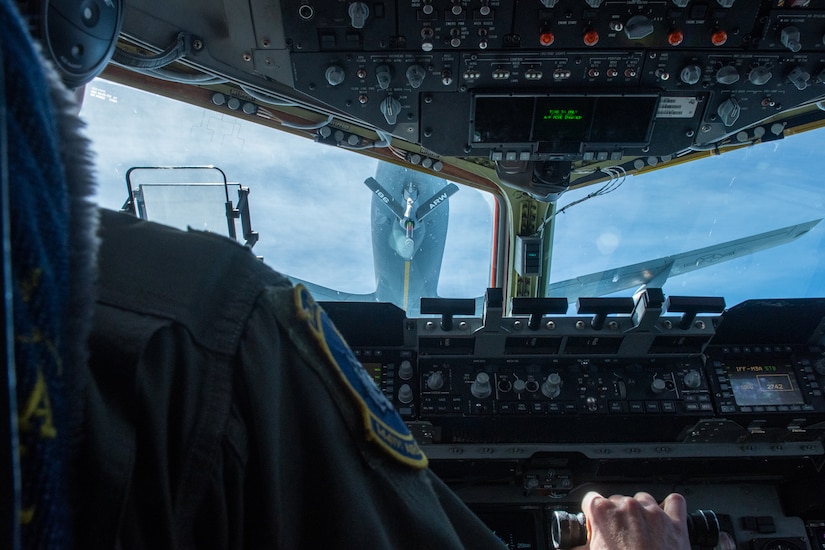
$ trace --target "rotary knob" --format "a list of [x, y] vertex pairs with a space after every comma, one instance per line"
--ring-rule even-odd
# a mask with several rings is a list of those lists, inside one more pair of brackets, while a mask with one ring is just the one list
[[560, 388], [562, 381], [560, 375], [557, 373], [551, 373], [542, 384], [541, 387], [542, 394], [551, 399], [557, 397], [560, 393]]
[[718, 83], [724, 85], [730, 85], [735, 83], [739, 81], [740, 77], [736, 67], [729, 65], [725, 65], [719, 69], [716, 73], [715, 78]]
[[753, 84], [759, 86], [765, 85], [772, 78], [772, 74], [770, 70], [766, 67], [762, 66], [757, 66], [750, 71], [748, 75], [748, 80]]
[[663, 393], [666, 389], [666, 381], [660, 378], [655, 378], [651, 384], [651, 390], [655, 393]]
[[339, 85], [344, 82], [346, 75], [345, 71], [341, 66], [337, 65], [330, 65], [325, 72], [325, 77], [330, 86], [335, 86]]
[[690, 389], [697, 389], [701, 387], [702, 383], [702, 378], [700, 373], [696, 370], [691, 370], [684, 374], [683, 381], [685, 386]]
[[484, 372], [479, 372], [476, 376], [471, 386], [470, 390], [473, 396], [477, 398], [482, 399], [490, 396], [492, 392], [492, 388], [490, 382], [490, 378], [488, 374]]
[[513, 382], [513, 389], [515, 392], [520, 393], [524, 391], [526, 386], [526, 382], [524, 380], [518, 379]]
[[398, 376], [403, 380], [410, 380], [414, 373], [412, 365], [409, 360], [403, 360], [400, 365], [398, 372]]
[[441, 372], [436, 371], [431, 373], [428, 378], [426, 384], [429, 389], [435, 391], [440, 390], [444, 385], [444, 378]]
[[408, 404], [413, 401], [413, 392], [411, 386], [407, 384], [403, 384], [399, 389], [398, 394], [398, 399], [401, 403]]
[[685, 84], [692, 85], [696, 84], [700, 81], [702, 74], [702, 69], [699, 65], [695, 64], [690, 64], [683, 68], [680, 74], [680, 78]]

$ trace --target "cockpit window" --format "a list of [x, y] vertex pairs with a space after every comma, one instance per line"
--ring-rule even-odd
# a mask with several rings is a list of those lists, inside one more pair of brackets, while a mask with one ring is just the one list
[[[454, 193], [450, 182], [345, 150], [321, 144], [230, 116], [99, 79], [87, 86], [81, 117], [86, 121], [97, 159], [100, 206], [118, 210], [127, 199], [126, 173], [134, 166], [216, 166], [233, 186], [229, 199], [237, 202], [237, 185], [248, 187], [252, 229], [260, 235], [252, 250], [274, 269], [306, 283], [324, 299], [390, 300], [412, 312], [416, 309], [421, 288], [445, 297], [481, 297], [490, 283], [495, 198], [490, 194], [463, 185]], [[387, 209], [375, 209], [379, 192], [363, 183], [371, 177], [405, 209], [410, 198], [408, 220]], [[385, 279], [376, 276], [376, 265], [393, 260], [398, 264]], [[196, 214], [182, 225], [203, 226], [202, 218]], [[403, 252], [406, 256], [381, 255], [380, 249]], [[161, 194], [154, 188], [146, 188], [156, 196]], [[414, 243], [408, 249], [407, 236]], [[427, 284], [415, 287], [416, 280]]]
[[[617, 295], [630, 295], [642, 284], [662, 287], [666, 295], [723, 296], [730, 307], [746, 299], [812, 297], [825, 295], [825, 221], [825, 195], [822, 191], [821, 173], [815, 167], [820, 164], [825, 130], [819, 129], [736, 150], [632, 177], [617, 173], [610, 183], [614, 191], [587, 199], [600, 185], [565, 193], [559, 201], [560, 212], [556, 216], [550, 293], [591, 294], [582, 290], [599, 288], [598, 294], [610, 294], [611, 289], [623, 288]], [[562, 288], [562, 282], [573, 279], [574, 284]]]

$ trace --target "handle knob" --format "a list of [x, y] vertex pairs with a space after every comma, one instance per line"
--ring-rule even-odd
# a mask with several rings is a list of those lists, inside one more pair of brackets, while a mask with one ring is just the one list
[[484, 372], [479, 372], [476, 376], [471, 386], [470, 390], [473, 396], [477, 398], [482, 399], [490, 396], [492, 392], [492, 388], [490, 382], [490, 378], [488, 374]]
[[542, 394], [551, 399], [557, 397], [560, 393], [560, 388], [562, 381], [560, 375], [557, 373], [551, 373], [542, 384], [541, 388]]
[[398, 372], [398, 376], [403, 380], [410, 380], [414, 373], [412, 365], [409, 360], [403, 360], [400, 365]]
[[430, 374], [427, 380], [427, 387], [431, 390], [436, 391], [441, 389], [444, 385], [444, 378], [441, 372], [436, 371]]

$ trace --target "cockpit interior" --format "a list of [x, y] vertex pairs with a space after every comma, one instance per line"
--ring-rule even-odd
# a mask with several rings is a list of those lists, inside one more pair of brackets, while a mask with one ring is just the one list
[[512, 549], [570, 548], [559, 537], [585, 492], [683, 494], [690, 510], [713, 514], [709, 535], [693, 547], [750, 550], [825, 550], [825, 223], [822, 155], [825, 140], [825, 0], [332, 0], [55, 0], [29, 3], [33, 31], [82, 102], [80, 114], [95, 149], [100, 205], [174, 227], [213, 230], [252, 248], [264, 263], [306, 287], [324, 307], [379, 389], [389, 399], [429, 459], [430, 468]]

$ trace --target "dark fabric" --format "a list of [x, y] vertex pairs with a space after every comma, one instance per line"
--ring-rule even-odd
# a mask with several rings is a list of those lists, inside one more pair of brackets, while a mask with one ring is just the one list
[[343, 383], [340, 370], [317, 353], [318, 344], [284, 322], [295, 317], [294, 291], [289, 281], [262, 265], [249, 251], [225, 239], [196, 232], [185, 233], [114, 213], [104, 213], [100, 262], [100, 294], [90, 346], [93, 383], [90, 387], [81, 485], [84, 496], [78, 519], [78, 547], [93, 548], [502, 548], [502, 543], [429, 471], [401, 462], [367, 436], [358, 401]]
[[71, 546], [67, 485], [67, 451], [70, 426], [67, 381], [72, 379], [76, 364], [69, 360], [71, 347], [69, 301], [72, 278], [70, 247], [71, 226], [68, 184], [61, 156], [60, 134], [47, 76], [40, 58], [23, 22], [10, 0], [3, 0], [0, 4], [0, 34], [3, 52], [4, 93], [7, 113], [5, 131], [9, 141], [4, 169], [8, 175], [8, 206], [11, 241], [12, 288], [3, 290], [12, 296], [17, 410], [22, 491], [19, 504], [23, 548], [62, 548]]

